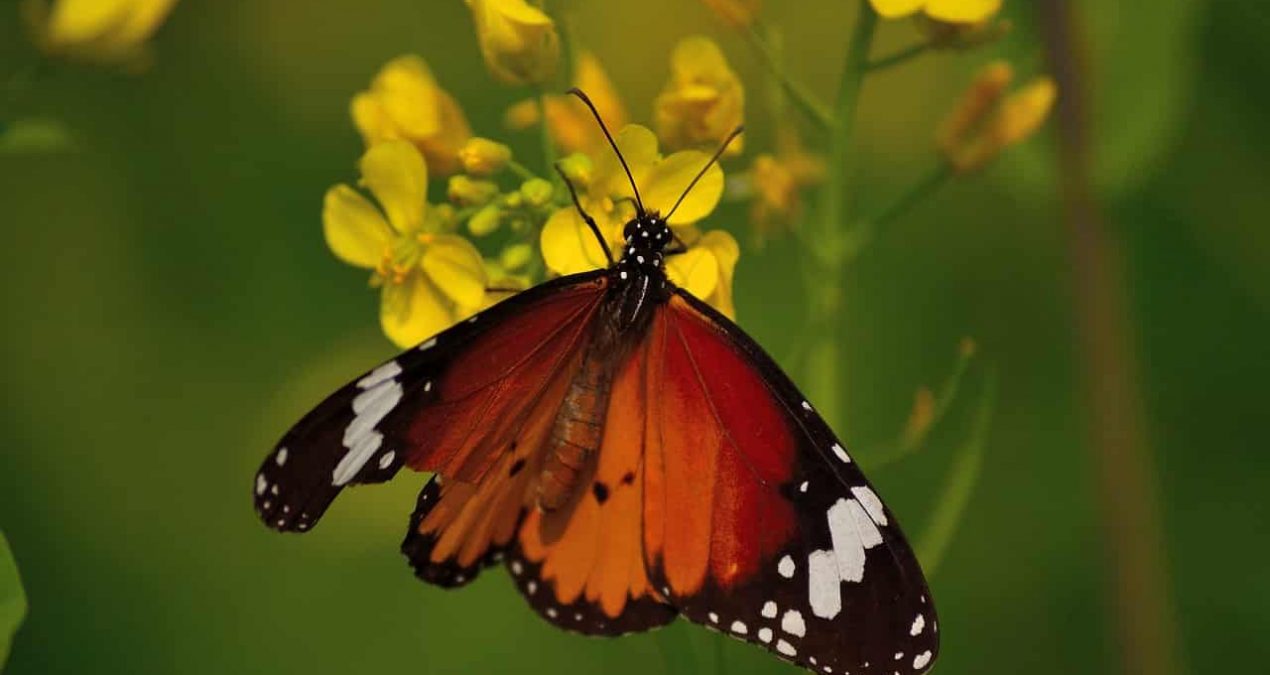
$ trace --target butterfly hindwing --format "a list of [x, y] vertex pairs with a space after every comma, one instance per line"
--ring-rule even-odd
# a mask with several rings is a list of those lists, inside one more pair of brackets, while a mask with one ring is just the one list
[[598, 272], [563, 277], [515, 296], [452, 327], [379, 366], [336, 391], [287, 432], [263, 462], [253, 481], [255, 509], [267, 526], [284, 531], [305, 531], [313, 527], [340, 491], [347, 485], [388, 481], [404, 464], [419, 470], [436, 470], [471, 480], [479, 478], [500, 455], [490, 434], [454, 439], [447, 435], [474, 428], [472, 424], [444, 426], [445, 421], [487, 415], [497, 419], [517, 419], [528, 397], [507, 388], [507, 381], [536, 382], [533, 377], [517, 377], [524, 372], [553, 368], [572, 351], [575, 330], [596, 307], [606, 285], [604, 274]]
[[[923, 575], [893, 517], [819, 415], [764, 352], [728, 320], [681, 290], [667, 303], [650, 332], [650, 388], [660, 393], [660, 405], [648, 414], [645, 493], [645, 553], [653, 581], [685, 617], [764, 647], [781, 657], [818, 672], [921, 673], [928, 669], [938, 649], [935, 614]], [[687, 435], [681, 429], [688, 420], [696, 421]]]

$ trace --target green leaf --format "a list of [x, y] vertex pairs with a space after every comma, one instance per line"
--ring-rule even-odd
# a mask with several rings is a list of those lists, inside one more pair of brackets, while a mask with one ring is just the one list
[[949, 471], [930, 522], [918, 541], [917, 550], [919, 560], [929, 576], [933, 576], [956, 532], [980, 477], [986, 443], [996, 402], [996, 379], [994, 374], [990, 374], [987, 379], [974, 416], [969, 436], [958, 452]]
[[71, 151], [75, 149], [74, 140], [69, 131], [61, 122], [52, 119], [28, 118], [0, 125], [0, 154], [38, 154]]
[[0, 531], [0, 669], [6, 663], [13, 637], [24, 619], [27, 609], [27, 602], [16, 564], [4, 534]]

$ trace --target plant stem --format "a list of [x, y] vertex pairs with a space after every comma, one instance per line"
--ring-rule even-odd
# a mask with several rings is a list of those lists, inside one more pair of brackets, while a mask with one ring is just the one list
[[822, 130], [831, 130], [834, 124], [834, 118], [821, 102], [819, 101], [799, 83], [791, 79], [785, 71], [780, 59], [767, 40], [754, 25], [750, 25], [744, 32], [750, 43], [761, 58], [763, 64], [779, 84], [790, 101], [812, 122]]
[[1068, 238], [1076, 321], [1077, 354], [1080, 361], [1089, 450], [1098, 473], [1101, 518], [1112, 575], [1109, 605], [1115, 609], [1121, 672], [1168, 675], [1182, 671], [1175, 615], [1165, 557], [1166, 551], [1152, 453], [1146, 438], [1146, 423], [1130, 311], [1118, 243], [1104, 221], [1091, 176], [1093, 159], [1090, 151], [1089, 69], [1080, 57], [1085, 41], [1074, 6], [1064, 0], [1041, 0], [1037, 22], [1047, 43], [1050, 66], [1062, 94], [1057, 103], [1060, 186]]
[[892, 54], [875, 59], [870, 61], [867, 67], [870, 73], [881, 71], [906, 62], [926, 52], [931, 49], [931, 44], [927, 42], [919, 43], [898, 51]]
[[948, 182], [954, 175], [951, 165], [941, 161], [938, 165], [929, 171], [906, 191], [876, 214], [859, 220], [844, 238], [844, 259], [848, 264], [854, 262], [862, 251], [874, 240], [881, 229], [909, 211], [911, 208]]
[[560, 185], [560, 177], [554, 168], [557, 160], [557, 153], [547, 120], [547, 94], [544, 88], [539, 87], [537, 101], [540, 122], [539, 127], [541, 148], [544, 165], [542, 175], [549, 176], [554, 184]]
[[878, 21], [877, 14], [868, 3], [860, 3], [860, 8], [848, 48], [835, 107], [827, 161], [827, 174], [816, 219], [819, 225], [807, 250], [808, 291], [811, 297], [811, 334], [813, 338], [806, 365], [805, 381], [810, 395], [832, 428], [842, 411], [840, 371], [840, 313], [847, 264], [844, 225], [853, 221], [850, 210], [855, 206], [850, 183], [856, 176], [851, 164], [856, 116], [860, 94], [867, 68], [868, 56]]

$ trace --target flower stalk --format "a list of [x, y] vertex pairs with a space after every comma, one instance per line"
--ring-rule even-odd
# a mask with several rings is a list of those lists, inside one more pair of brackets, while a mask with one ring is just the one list
[[808, 285], [812, 292], [811, 323], [812, 344], [809, 351], [804, 379], [812, 399], [819, 402], [822, 415], [832, 428], [839, 422], [843, 403], [840, 370], [841, 357], [839, 321], [848, 257], [848, 234], [843, 231], [843, 223], [853, 222], [851, 210], [855, 205], [851, 185], [854, 174], [850, 153], [854, 145], [854, 132], [860, 94], [868, 68], [868, 58], [879, 16], [869, 4], [862, 4], [850, 39], [833, 116], [833, 130], [830, 136], [826, 181], [822, 188], [819, 214], [811, 241], [804, 241], [811, 264], [806, 267], [816, 283]]

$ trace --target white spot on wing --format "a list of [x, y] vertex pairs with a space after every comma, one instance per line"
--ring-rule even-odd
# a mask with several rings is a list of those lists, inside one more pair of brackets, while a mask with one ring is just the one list
[[782, 639], [777, 641], [776, 648], [777, 651], [787, 656], [794, 656], [797, 654], [797, 650], [789, 643]]
[[794, 562], [789, 555], [785, 555], [780, 560], [778, 564], [778, 573], [785, 578], [792, 578], [795, 572], [796, 567]]
[[717, 613], [713, 612], [709, 612], [708, 615], [709, 620], [713, 623], [718, 623], [719, 618]]
[[743, 635], [747, 634], [748, 629], [745, 623], [739, 620], [736, 620], [731, 624], [730, 629], [734, 634]]
[[436, 337], [433, 337], [424, 342], [419, 345], [419, 351], [427, 350], [433, 347], [438, 343]]
[[854, 522], [851, 505], [856, 504], [854, 500], [840, 499], [827, 510], [827, 519], [837, 565], [839, 578], [845, 581], [858, 582], [863, 579], [865, 563], [865, 547], [861, 540], [861, 536]]
[[288, 452], [287, 448], [283, 447], [278, 449], [275, 459], [276, 464], [280, 467], [284, 465], [286, 461], [288, 456]]
[[844, 463], [851, 463], [851, 459], [845, 450], [845, 448], [839, 443], [835, 443], [831, 448], [831, 449], [838, 459]]
[[796, 610], [788, 610], [782, 617], [781, 628], [784, 632], [800, 637], [804, 637], [806, 633], [806, 626], [803, 618], [800, 612]]
[[808, 595], [809, 605], [816, 616], [826, 619], [832, 619], [841, 611], [840, 579], [833, 550], [818, 550], [808, 556], [808, 574], [809, 580]]
[[852, 500], [847, 500], [864, 548], [869, 549], [884, 542], [881, 535], [874, 521], [859, 502]]
[[771, 629], [766, 627], [764, 627], [759, 630], [757, 634], [760, 640], [765, 643], [769, 643], [773, 637], [773, 633]]
[[367, 375], [357, 382], [357, 386], [365, 391], [387, 380], [394, 378], [402, 372], [402, 369], [395, 359], [383, 364], [372, 371]]
[[262, 472], [256, 475], [256, 485], [255, 489], [257, 495], [262, 495], [268, 487], [268, 482]]
[[393, 461], [395, 457], [395, 452], [391, 450], [381, 456], [378, 462], [379, 469], [387, 469], [388, 467]]
[[341, 459], [333, 471], [332, 484], [336, 486], [345, 485], [355, 477], [379, 448], [384, 436], [373, 428], [399, 403], [403, 393], [401, 384], [394, 380], [389, 380], [363, 392], [353, 399], [352, 406], [355, 417], [344, 430], [343, 443], [349, 450]]
[[867, 486], [858, 486], [850, 488], [853, 494], [865, 509], [872, 520], [879, 525], [887, 525], [888, 521], [881, 501], [873, 490]]
[[809, 481], [803, 481], [799, 487], [799, 493], [806, 493], [808, 489], [809, 485]]
[[778, 608], [775, 602], [771, 601], [767, 601], [762, 607], [761, 612], [762, 616], [766, 618], [775, 618], [778, 613]]
[[913, 621], [910, 631], [910, 636], [916, 636], [921, 633], [925, 626], [925, 620], [923, 615], [919, 613]]
[[921, 669], [928, 665], [932, 657], [932, 652], [928, 650], [918, 655], [914, 658], [913, 665], [914, 669]]
[[812, 406], [808, 401], [804, 400], [801, 404], [802, 408], [808, 412], [812, 412], [813, 410]]

